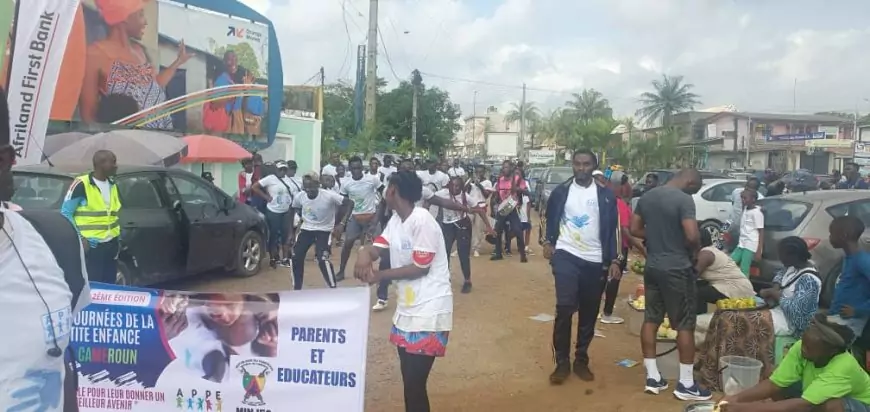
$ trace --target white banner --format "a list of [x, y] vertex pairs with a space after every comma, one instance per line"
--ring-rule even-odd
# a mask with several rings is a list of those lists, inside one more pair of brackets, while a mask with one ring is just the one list
[[43, 148], [56, 85], [67, 43], [76, 15], [80, 0], [17, 0], [26, 2], [17, 8], [18, 14], [15, 18], [15, 35], [7, 94], [10, 111], [11, 142], [16, 151], [18, 165], [37, 164], [42, 160]]
[[555, 160], [556, 156], [556, 152], [553, 150], [541, 149], [543, 150], [528, 150], [528, 164], [547, 164], [551, 163]]
[[370, 306], [370, 288], [361, 287], [255, 294], [229, 293], [200, 293], [125, 287], [91, 283], [92, 303], [74, 318], [69, 333], [72, 351], [80, 376], [77, 403], [81, 412], [106, 412], [122, 410], [137, 412], [240, 412], [327, 411], [362, 412], [364, 408], [366, 361]]

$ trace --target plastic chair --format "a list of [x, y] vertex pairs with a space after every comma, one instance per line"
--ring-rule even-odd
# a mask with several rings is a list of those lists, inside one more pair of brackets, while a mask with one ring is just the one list
[[775, 366], [779, 365], [789, 349], [798, 340], [791, 336], [775, 336], [774, 345], [774, 362]]

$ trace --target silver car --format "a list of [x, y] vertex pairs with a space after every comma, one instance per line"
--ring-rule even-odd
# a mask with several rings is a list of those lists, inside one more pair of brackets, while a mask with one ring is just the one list
[[764, 213], [765, 219], [764, 242], [760, 266], [761, 274], [760, 279], [752, 279], [764, 283], [769, 283], [782, 266], [779, 260], [777, 245], [781, 239], [791, 236], [802, 237], [807, 243], [823, 283], [822, 294], [822, 303], [827, 305], [840, 271], [843, 252], [832, 247], [829, 240], [829, 226], [834, 218], [846, 215], [858, 216], [867, 227], [860, 241], [863, 248], [870, 251], [870, 190], [826, 190], [787, 194], [763, 199], [758, 202]]

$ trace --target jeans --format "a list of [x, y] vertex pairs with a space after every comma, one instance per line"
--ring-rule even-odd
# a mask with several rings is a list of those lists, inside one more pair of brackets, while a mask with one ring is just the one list
[[316, 258], [319, 267], [328, 287], [333, 288], [337, 287], [336, 282], [334, 269], [330, 259], [329, 243], [330, 243], [331, 232], [325, 231], [311, 231], [302, 229], [300, 232], [294, 249], [292, 270], [294, 279], [294, 290], [301, 290], [303, 285], [304, 267], [304, 260], [310, 247], [314, 244]]
[[588, 364], [588, 349], [594, 336], [594, 331], [601, 301], [601, 297], [607, 278], [607, 273], [602, 263], [590, 262], [577, 257], [570, 253], [562, 250], [556, 250], [550, 262], [553, 272], [556, 294], [556, 317], [554, 322], [553, 339], [553, 346], [556, 363], [561, 363], [570, 361], [570, 352], [572, 325], [572, 319], [574, 312], [578, 312], [578, 321], [577, 340], [575, 354], [575, 362]]
[[521, 256], [525, 258], [525, 244], [523, 236], [522, 225], [517, 211], [515, 210], [506, 216], [497, 215], [496, 228], [496, 239], [495, 252], [497, 257], [501, 257], [504, 251], [502, 243], [505, 231], [505, 226], [508, 225], [510, 230], [517, 239], [517, 245]]
[[434, 356], [421, 355], [409, 353], [402, 347], [398, 347], [398, 353], [399, 357], [404, 389], [405, 407], [405, 412], [429, 412], [430, 408], [427, 389], [427, 383], [430, 372], [435, 360]]
[[454, 223], [442, 223], [441, 227], [445, 242], [445, 246], [448, 256], [451, 252], [454, 241], [457, 245], [458, 257], [465, 282], [470, 282], [471, 275], [470, 262], [471, 240], [471, 226], [469, 221], [466, 221], [469, 227], [465, 228], [461, 228]]
[[287, 243], [290, 229], [292, 226], [292, 217], [291, 212], [278, 213], [266, 210], [265, 216], [269, 229], [269, 235], [268, 244], [270, 253], [275, 253], [272, 257], [273, 260], [278, 258], [277, 254], [278, 246], [281, 242]]
[[118, 270], [117, 269], [117, 259], [120, 247], [119, 240], [116, 238], [109, 241], [100, 243], [86, 250], [85, 256], [86, 266], [88, 273], [88, 279], [91, 281], [110, 284], [115, 284], [117, 279]]

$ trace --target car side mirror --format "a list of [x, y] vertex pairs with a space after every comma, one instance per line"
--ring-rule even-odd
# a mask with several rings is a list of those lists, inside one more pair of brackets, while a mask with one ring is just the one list
[[180, 200], [175, 200], [172, 205], [172, 209], [176, 211], [180, 211], [182, 208], [182, 204]]
[[228, 211], [236, 207], [236, 200], [230, 197], [225, 197], [223, 201], [223, 210]]

